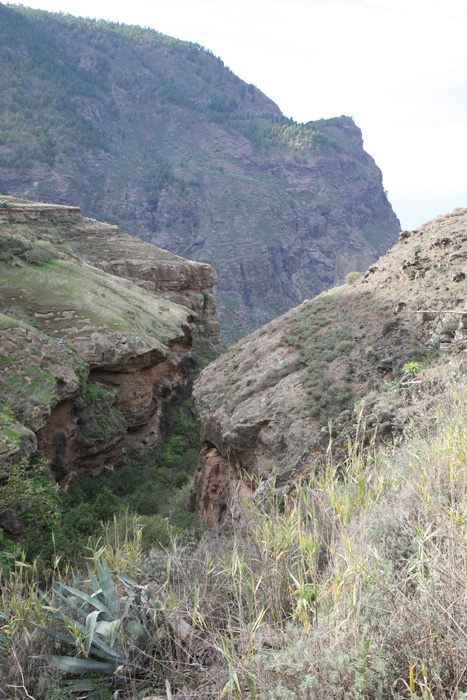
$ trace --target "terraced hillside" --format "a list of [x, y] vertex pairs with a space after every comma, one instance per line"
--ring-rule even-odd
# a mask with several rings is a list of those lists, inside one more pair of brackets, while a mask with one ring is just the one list
[[161, 443], [161, 423], [168, 407], [189, 387], [193, 345], [214, 348], [218, 342], [218, 323], [214, 320], [215, 304], [210, 288], [216, 283], [215, 273], [208, 265], [190, 262], [119, 232], [118, 228], [83, 218], [78, 208], [38, 204], [7, 197], [0, 208], [0, 365], [2, 372], [0, 406], [8, 406], [10, 420], [3, 420], [0, 458], [4, 463], [38, 452], [50, 459], [55, 478], [65, 485], [74, 474], [94, 473], [123, 464], [126, 447], [147, 451]]

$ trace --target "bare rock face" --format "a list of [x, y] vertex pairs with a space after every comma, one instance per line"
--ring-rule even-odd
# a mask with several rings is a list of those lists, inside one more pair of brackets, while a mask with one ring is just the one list
[[[413, 232], [403, 232], [398, 243], [362, 276], [353, 283], [332, 289], [301, 305], [245, 338], [203, 371], [194, 388], [200, 431], [204, 445], [193, 491], [193, 505], [210, 524], [222, 516], [241, 482], [252, 496], [260, 483], [283, 483], [319, 462], [331, 441], [337, 458], [346, 451], [347, 437], [353, 439], [363, 420], [369, 435], [376, 431], [380, 439], [392, 439], [401, 427], [397, 423], [395, 401], [389, 390], [391, 383], [407, 376], [401, 368], [408, 365], [417, 373], [423, 360], [441, 353], [463, 353], [467, 348], [467, 302], [465, 273], [467, 269], [467, 209], [459, 209], [444, 217], [439, 217]], [[365, 397], [360, 420], [355, 412], [354, 403]]]
[[119, 232], [117, 228], [82, 218], [78, 208], [38, 205], [9, 198], [0, 210], [0, 322], [1, 401], [11, 408], [19, 425], [10, 420], [3, 428], [0, 444], [2, 463], [30, 456], [37, 450], [50, 460], [55, 479], [64, 487], [75, 474], [95, 474], [123, 463], [126, 446], [145, 449], [157, 446], [161, 438], [160, 425], [167, 405], [188, 388], [193, 361], [191, 351], [194, 338], [216, 345], [219, 327], [215, 319], [215, 302], [208, 285], [217, 283], [215, 274], [208, 265], [189, 262]]
[[183, 255], [193, 251], [196, 256], [211, 262], [220, 275], [216, 293], [223, 339], [232, 344], [242, 334], [266, 322], [329, 287], [343, 283], [348, 272], [354, 270], [363, 271], [392, 245], [396, 242], [400, 227], [383, 190], [381, 173], [371, 157], [364, 151], [361, 131], [349, 117], [334, 119], [307, 123], [304, 128], [314, 131], [333, 147], [321, 150], [305, 143], [302, 150], [284, 148], [277, 152], [260, 153], [250, 146], [248, 156], [231, 153], [228, 138], [222, 141], [225, 152], [218, 156], [226, 172], [244, 175], [244, 179], [235, 179], [235, 190], [212, 176], [208, 182], [213, 194], [209, 201], [217, 210], [197, 237], [173, 237], [175, 203], [170, 198], [165, 204], [170, 210], [170, 228], [149, 236], [149, 240]]
[[210, 526], [214, 526], [219, 523], [229, 504], [232, 492], [240, 487], [239, 471], [229, 464], [228, 460], [220, 454], [216, 447], [206, 443], [202, 449], [200, 457], [200, 464], [197, 482], [198, 490], [191, 493], [191, 505], [193, 509], [197, 508], [201, 518]]

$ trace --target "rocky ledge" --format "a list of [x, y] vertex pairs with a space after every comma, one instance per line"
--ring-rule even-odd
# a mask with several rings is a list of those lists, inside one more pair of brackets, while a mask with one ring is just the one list
[[[348, 437], [353, 439], [364, 424], [368, 439], [377, 433], [379, 439], [394, 439], [413, 414], [412, 395], [414, 391], [434, 392], [428, 372], [419, 375], [415, 385], [407, 383], [406, 405], [402, 406], [393, 388], [423, 366], [429, 366], [430, 359], [464, 351], [467, 346], [466, 276], [467, 270], [467, 209], [458, 209], [451, 214], [437, 219], [412, 232], [402, 232], [398, 243], [362, 276], [354, 275], [350, 283], [321, 294], [246, 337], [203, 371], [194, 389], [203, 448], [192, 496], [193, 505], [210, 525], [218, 524], [236, 492], [244, 498], [254, 493], [260, 483], [286, 483], [293, 475], [315, 467], [331, 444], [337, 458], [345, 453]], [[365, 399], [358, 415], [354, 407], [361, 398]]]
[[83, 217], [80, 208], [50, 204], [37, 203], [0, 195], [0, 226], [4, 235], [10, 234], [26, 243], [31, 239], [51, 242], [58, 253], [74, 257], [110, 274], [130, 280], [146, 291], [152, 292], [173, 302], [187, 307], [192, 313], [191, 325], [194, 337], [203, 337], [217, 344], [219, 336], [219, 325], [216, 319], [216, 302], [212, 290], [218, 280], [216, 271], [207, 263], [191, 261], [121, 232], [118, 227]]

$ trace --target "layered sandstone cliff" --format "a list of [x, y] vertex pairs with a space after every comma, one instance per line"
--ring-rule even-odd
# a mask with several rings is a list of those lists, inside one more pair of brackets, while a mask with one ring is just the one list
[[78, 208], [38, 205], [6, 197], [0, 210], [0, 362], [2, 373], [0, 401], [12, 408], [15, 419], [2, 431], [1, 448], [3, 462], [37, 452], [51, 460], [52, 471], [61, 485], [66, 485], [74, 474], [96, 473], [122, 464], [127, 446], [148, 449], [157, 445], [161, 438], [160, 427], [166, 407], [189, 387], [193, 341], [201, 338], [214, 346], [218, 341], [218, 325], [214, 319], [215, 303], [209, 287], [216, 283], [216, 275], [208, 265], [187, 261], [119, 232], [117, 228], [83, 218]]
[[[345, 454], [348, 436], [353, 439], [364, 423], [369, 437], [376, 432], [380, 439], [393, 439], [413, 416], [413, 406], [400, 406], [398, 395], [391, 390], [405, 375], [401, 368], [410, 363], [421, 363], [442, 353], [463, 352], [467, 346], [467, 210], [459, 209], [412, 232], [402, 232], [399, 242], [358, 280], [319, 295], [245, 338], [202, 372], [194, 387], [201, 435], [204, 445], [193, 492], [193, 504], [209, 524], [218, 523], [237, 489], [253, 493], [261, 482], [285, 483], [294, 474], [314, 467], [331, 444], [338, 460], [340, 451]], [[411, 391], [435, 392], [436, 381], [427, 374], [419, 376]], [[365, 397], [360, 419], [354, 411], [355, 402]], [[421, 366], [416, 364], [412, 368], [418, 372]]]

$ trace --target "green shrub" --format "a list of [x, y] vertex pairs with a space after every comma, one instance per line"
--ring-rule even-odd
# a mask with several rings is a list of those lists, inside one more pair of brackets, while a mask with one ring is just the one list
[[0, 235], [0, 261], [9, 262], [15, 257], [23, 255], [28, 249], [29, 245], [23, 240], [13, 236], [4, 235]]
[[171, 531], [168, 525], [167, 519], [160, 515], [147, 515], [141, 517], [140, 521], [143, 529], [142, 532], [142, 541], [144, 549], [148, 552], [151, 548], [158, 547], [168, 547], [171, 539]]
[[352, 407], [354, 398], [350, 383], [351, 377], [348, 371], [346, 377], [346, 384], [340, 388], [332, 387], [333, 381], [329, 371], [329, 365], [339, 357], [347, 357], [351, 352], [355, 344], [352, 327], [337, 321], [333, 326], [330, 322], [335, 319], [336, 307], [340, 302], [338, 295], [321, 295], [302, 305], [290, 323], [290, 332], [283, 336], [285, 343], [298, 347], [305, 370], [303, 374], [303, 383], [307, 393], [312, 417], [324, 425], [329, 419], [337, 417], [342, 410]]
[[27, 262], [32, 264], [49, 263], [56, 259], [58, 255], [52, 244], [45, 242], [36, 243], [23, 254], [23, 256]]
[[346, 355], [348, 353], [352, 350], [355, 344], [353, 340], [348, 339], [342, 341], [336, 346], [335, 351], [336, 356]]
[[0, 401], [0, 426], [5, 426], [9, 425], [15, 421], [15, 415], [12, 409], [6, 404], [2, 401]]
[[49, 464], [46, 460], [34, 460], [29, 462], [24, 458], [15, 464], [0, 467], [0, 514], [10, 509], [20, 509], [24, 517], [29, 516], [42, 525], [50, 526], [57, 522], [59, 515], [59, 502], [58, 489], [51, 476]]
[[[99, 403], [103, 401], [111, 401], [115, 399], [115, 394], [112, 392], [104, 388], [100, 385], [92, 382], [87, 382], [85, 390], [85, 395], [87, 402], [92, 403]], [[87, 372], [87, 367], [84, 367], [85, 371]]]
[[351, 271], [353, 272], [349, 272], [346, 276], [345, 281], [347, 285], [352, 285], [356, 283], [362, 276], [362, 273], [357, 271]]
[[20, 547], [11, 540], [5, 538], [3, 529], [0, 527], [0, 580], [14, 570], [16, 560], [20, 560], [22, 556], [22, 551]]
[[402, 369], [405, 375], [414, 375], [419, 374], [423, 371], [422, 368], [422, 364], [419, 362], [413, 361], [407, 363], [403, 365]]

